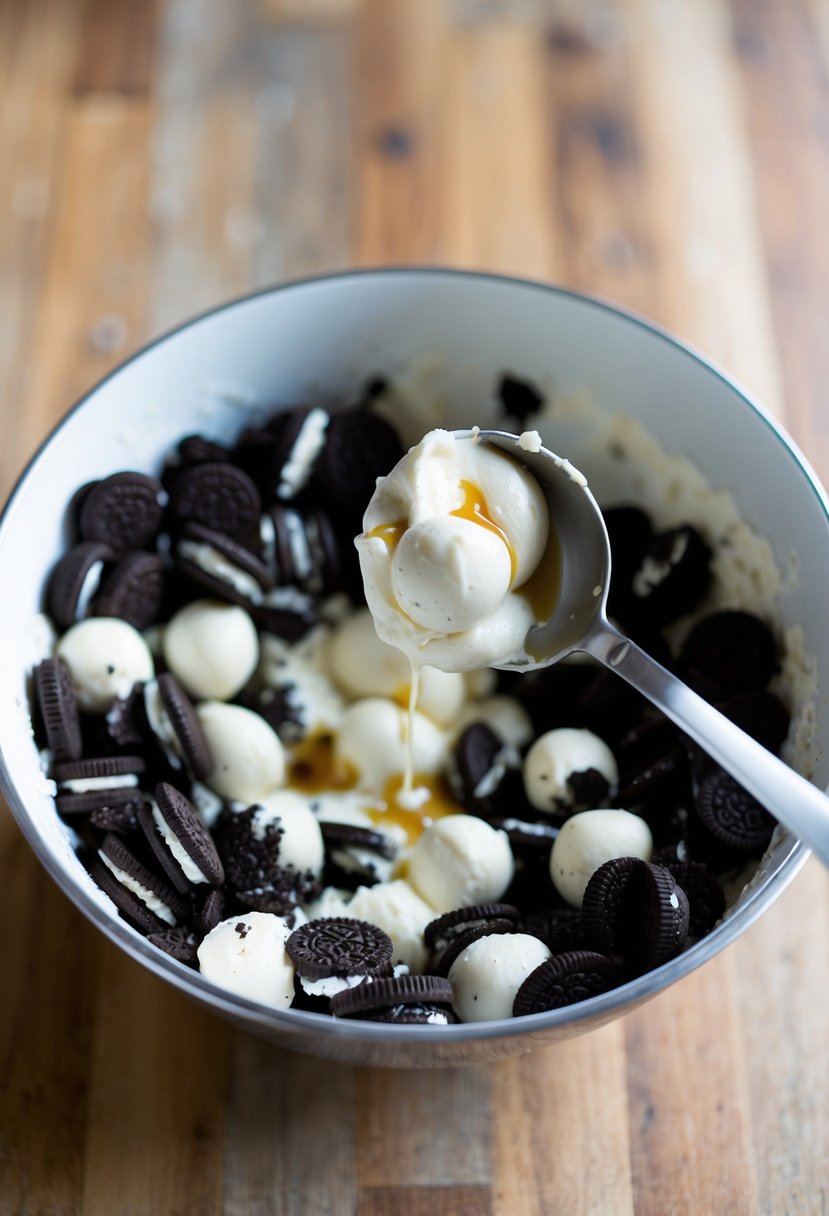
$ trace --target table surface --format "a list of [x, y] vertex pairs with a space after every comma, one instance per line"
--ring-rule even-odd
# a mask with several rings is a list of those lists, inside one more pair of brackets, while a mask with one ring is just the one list
[[[829, 5], [823, 0], [14, 0], [0, 0], [0, 482], [4, 493], [43, 434], [82, 391], [149, 336], [226, 297], [288, 277], [359, 264], [440, 263], [528, 274], [601, 294], [660, 321], [721, 363], [790, 427], [818, 470], [829, 476], [827, 299], [829, 291]], [[8, 814], [0, 816], [0, 1211], [4, 1213], [287, 1213], [373, 1216], [808, 1213], [829, 1212], [829, 880], [813, 861], [741, 942], [638, 1012], [578, 1041], [491, 1066], [417, 1074], [338, 1067], [283, 1053], [228, 1028], [128, 961], [86, 923], [40, 869]]]

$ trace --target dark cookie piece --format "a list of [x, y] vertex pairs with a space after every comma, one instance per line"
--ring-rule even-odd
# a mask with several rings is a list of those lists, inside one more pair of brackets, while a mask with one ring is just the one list
[[513, 1017], [519, 1017], [552, 1010], [583, 1001], [612, 989], [618, 982], [618, 972], [614, 963], [603, 955], [592, 951], [571, 951], [546, 960], [531, 972], [518, 990], [513, 1005]]
[[[172, 785], [162, 782], [155, 787], [155, 808], [146, 802], [138, 812], [138, 821], [155, 855], [173, 884], [182, 894], [190, 891], [193, 885], [203, 881], [212, 886], [219, 886], [224, 880], [224, 868], [210, 833], [202, 823], [189, 799]], [[183, 870], [187, 863], [175, 857], [174, 846], [179, 846], [202, 877], [189, 878]], [[157, 823], [154, 809], [156, 809], [167, 829], [166, 834]], [[168, 843], [166, 835], [174, 838]]]
[[646, 513], [637, 507], [625, 505], [605, 510], [603, 515], [611, 550], [611, 576], [608, 597], [608, 611], [611, 616], [624, 620], [630, 615], [631, 587], [633, 576], [644, 560], [653, 532], [651, 522]]
[[148, 939], [152, 944], [178, 961], [192, 968], [198, 968], [197, 941], [193, 934], [184, 928], [171, 928], [160, 932], [149, 934]]
[[[103, 863], [109, 862], [115, 869], [115, 874], [106, 866], [120, 887], [126, 889], [121, 874], [140, 889], [129, 892], [137, 896], [146, 907], [148, 901], [159, 901], [176, 923], [187, 920], [190, 909], [190, 903], [161, 877], [142, 863], [119, 837], [110, 833], [105, 836], [99, 850]], [[165, 922], [160, 914], [153, 913], [156, 919], [163, 920], [160, 929], [170, 926], [169, 921]], [[161, 931], [155, 928], [150, 931]]]
[[321, 888], [310, 871], [299, 873], [292, 869], [285, 868], [278, 870], [268, 884], [260, 887], [235, 891], [234, 895], [237, 902], [247, 909], [270, 913], [283, 917], [289, 925], [293, 926], [298, 900], [309, 901], [317, 897]]
[[719, 767], [713, 766], [699, 780], [696, 792], [696, 808], [701, 821], [714, 837], [730, 848], [746, 853], [761, 853], [770, 842], [776, 823], [774, 817], [732, 777]]
[[532, 416], [541, 410], [545, 402], [544, 395], [530, 382], [505, 372], [500, 378], [497, 389], [497, 395], [503, 414], [509, 418], [517, 420], [522, 425]]
[[164, 589], [163, 565], [161, 559], [154, 553], [136, 551], [125, 557], [106, 575], [94, 600], [94, 612], [96, 616], [121, 618], [140, 631], [147, 628], [160, 618]]
[[260, 630], [274, 635], [292, 644], [298, 642], [319, 622], [320, 618], [315, 598], [293, 587], [279, 587], [267, 594], [262, 605], [255, 609], [254, 618]]
[[553, 955], [584, 948], [586, 942], [583, 927], [581, 910], [574, 908], [552, 908], [529, 913], [523, 920], [522, 931], [536, 937], [544, 943]]
[[252, 822], [256, 807], [252, 807], [240, 812], [224, 810], [216, 822], [213, 832], [213, 838], [224, 866], [228, 885], [233, 891], [254, 891], [266, 888], [273, 882], [279, 873], [278, 861], [280, 842], [283, 832], [278, 823], [269, 823], [258, 837], [252, 832]]
[[221, 444], [198, 434], [193, 434], [184, 437], [178, 444], [177, 451], [181, 467], [186, 467], [198, 464], [222, 462], [227, 461], [230, 457], [229, 450]]
[[778, 754], [788, 734], [791, 719], [789, 713], [778, 696], [766, 690], [762, 689], [742, 693], [718, 704], [717, 708], [729, 718], [769, 750]]
[[706, 617], [695, 625], [684, 644], [680, 657], [680, 668], [700, 672], [720, 688], [725, 697], [765, 687], [774, 673], [778, 659], [776, 642], [768, 626], [751, 613], [739, 611], [722, 611]]
[[341, 885], [354, 886], [359, 884], [370, 885], [380, 880], [380, 860], [390, 861], [397, 855], [397, 846], [386, 833], [359, 826], [345, 823], [320, 821], [319, 825], [321, 830], [328, 860], [342, 875], [344, 881]]
[[453, 999], [453, 987], [446, 978], [434, 975], [404, 975], [397, 977], [383, 977], [366, 982], [332, 996], [331, 1007], [334, 1016], [347, 1017], [358, 1016], [367, 1011], [398, 1005], [417, 1005], [428, 1004], [451, 1006]]
[[33, 679], [38, 708], [45, 732], [47, 745], [55, 761], [77, 760], [81, 755], [82, 745], [80, 722], [75, 693], [67, 666], [61, 658], [46, 658], [36, 666], [33, 673]]
[[157, 933], [165, 933], [171, 926], [152, 911], [143, 900], [122, 885], [106, 865], [97, 858], [89, 865], [89, 874], [96, 885], [112, 900], [121, 916], [135, 928], [147, 936]]
[[498, 796], [507, 771], [506, 757], [508, 750], [501, 739], [489, 726], [482, 722], [473, 723], [463, 731], [455, 746], [449, 777], [453, 792], [458, 800], [469, 812], [485, 817], [491, 816], [502, 801]]
[[116, 554], [123, 554], [139, 549], [149, 548], [159, 533], [163, 517], [163, 505], [167, 496], [158, 480], [141, 473], [126, 471], [114, 474], [92, 485], [84, 497], [80, 509], [79, 526], [82, 539], [98, 542], [107, 546]]
[[676, 746], [672, 751], [643, 768], [625, 785], [621, 787], [617, 797], [619, 806], [626, 808], [639, 805], [657, 796], [664, 797], [666, 789], [673, 789], [684, 785], [687, 780], [688, 768], [688, 756], [682, 748]]
[[419, 1004], [398, 1004], [365, 1013], [364, 1018], [370, 1021], [397, 1024], [423, 1024], [442, 1025], [457, 1024], [460, 1020], [449, 1007], [433, 1004], [417, 1003]]
[[702, 937], [711, 931], [724, 914], [726, 903], [725, 892], [720, 882], [704, 865], [691, 861], [676, 861], [667, 863], [667, 867], [688, 898], [689, 906], [689, 933], [696, 937]]
[[100, 831], [121, 834], [130, 834], [139, 830], [137, 814], [144, 800], [139, 792], [135, 797], [127, 800], [122, 804], [107, 805], [91, 811], [89, 815], [89, 823]]
[[197, 902], [196, 909], [193, 919], [193, 926], [200, 939], [204, 937], [225, 918], [225, 898], [220, 888], [208, 888], [201, 902]]
[[106, 729], [110, 741], [120, 747], [134, 747], [145, 746], [147, 742], [147, 726], [144, 705], [144, 684], [136, 683], [126, 697], [116, 699], [106, 715]]
[[[206, 739], [190, 698], [170, 671], [163, 671], [156, 682], [160, 704], [168, 721], [159, 723], [161, 729], [168, 725], [173, 732], [181, 755], [187, 768], [198, 781], [203, 781], [213, 767]], [[146, 711], [148, 724], [154, 729], [154, 713], [151, 705]], [[145, 688], [145, 704], [153, 696], [152, 680]], [[180, 766], [177, 757], [170, 753], [169, 757], [174, 767]], [[159, 740], [164, 748], [164, 739]]]
[[693, 526], [687, 524], [655, 535], [651, 540], [644, 558], [632, 577], [630, 587], [629, 615], [622, 619], [637, 629], [658, 629], [694, 609], [701, 601], [709, 587], [711, 551], [701, 535]]
[[[279, 588], [291, 587], [318, 597], [338, 589], [340, 562], [338, 543], [329, 517], [322, 510], [300, 511], [294, 508], [277, 506], [263, 516], [259, 524], [265, 564]], [[264, 603], [266, 608], [272, 604], [280, 607], [285, 597], [275, 593], [265, 597]]]
[[236, 698], [237, 703], [257, 713], [264, 718], [285, 743], [295, 743], [306, 735], [300, 707], [295, 698], [296, 685], [290, 684], [274, 689], [266, 689], [256, 694], [243, 691]]
[[591, 875], [584, 893], [581, 913], [584, 938], [595, 949], [608, 953], [617, 953], [621, 951], [623, 943], [622, 911], [626, 892], [633, 873], [646, 863], [635, 857], [621, 857], [610, 860], [602, 865]]
[[267, 567], [249, 550], [229, 537], [195, 523], [186, 525], [176, 542], [175, 561], [177, 570], [197, 586], [220, 598], [247, 608], [262, 603], [265, 592], [273, 586], [273, 580]]
[[616, 939], [621, 945], [626, 968], [634, 974], [641, 974], [659, 966], [680, 953], [687, 939], [689, 928], [689, 900], [666, 867], [641, 861], [629, 874], [619, 909], [619, 926]]
[[392, 426], [380, 417], [366, 410], [356, 409], [332, 416], [326, 432], [326, 442], [317, 460], [315, 479], [332, 503], [348, 510], [363, 510], [373, 494], [378, 476], [387, 475], [403, 455], [401, 441]]
[[259, 492], [250, 477], [236, 465], [225, 461], [199, 464], [186, 469], [176, 478], [171, 491], [171, 515], [180, 528], [191, 522], [199, 524], [213, 531], [243, 542], [255, 533], [261, 511], [261, 500]]
[[451, 940], [457, 930], [466, 932], [473, 923], [489, 921], [493, 919], [506, 919], [517, 925], [520, 916], [519, 909], [513, 905], [497, 902], [460, 907], [443, 914], [427, 924], [424, 930], [424, 939], [429, 949], [434, 949], [442, 941]]
[[436, 952], [432, 960], [432, 969], [438, 976], [447, 976], [453, 964], [468, 946], [483, 937], [516, 932], [516, 923], [514, 919], [505, 917], [497, 917], [472, 923], [469, 927], [455, 933], [442, 952]]
[[393, 953], [393, 944], [390, 937], [377, 926], [357, 919], [330, 917], [313, 920], [295, 930], [286, 942], [286, 950], [300, 975], [311, 981], [330, 976], [381, 975], [390, 967]]
[[51, 773], [59, 788], [55, 801], [61, 816], [85, 814], [106, 809], [136, 807], [142, 798], [138, 780], [145, 768], [145, 762], [141, 756], [112, 755], [60, 762], [53, 765]]
[[97, 541], [90, 541], [77, 544], [67, 551], [51, 572], [46, 591], [46, 607], [48, 613], [60, 630], [66, 630], [86, 615], [93, 596], [97, 592], [106, 562], [111, 560], [112, 554], [107, 546]]

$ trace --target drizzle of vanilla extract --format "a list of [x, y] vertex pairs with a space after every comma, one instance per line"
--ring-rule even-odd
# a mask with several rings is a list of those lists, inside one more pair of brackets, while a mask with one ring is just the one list
[[429, 795], [417, 809], [412, 810], [400, 805], [397, 797], [403, 790], [404, 780], [401, 775], [393, 776], [385, 783], [380, 803], [365, 811], [379, 827], [395, 824], [405, 830], [408, 845], [412, 845], [433, 821], [453, 814], [462, 813], [464, 809], [454, 798], [444, 778], [433, 774], [416, 774], [414, 780], [414, 790], [426, 789]]
[[334, 735], [326, 732], [318, 732], [307, 737], [291, 747], [287, 785], [306, 794], [317, 794], [332, 791], [342, 791], [354, 788], [357, 781], [357, 774], [351, 766], [336, 754]]

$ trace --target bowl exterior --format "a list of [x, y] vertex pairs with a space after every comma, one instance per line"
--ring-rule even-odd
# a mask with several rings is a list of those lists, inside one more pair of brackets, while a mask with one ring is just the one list
[[[715, 932], [671, 963], [627, 986], [623, 1000], [611, 993], [569, 1009], [525, 1019], [519, 1032], [509, 1022], [440, 1028], [351, 1025], [308, 1014], [279, 1014], [233, 999], [151, 947], [121, 920], [82, 869], [54, 809], [33, 742], [28, 712], [27, 673], [43, 649], [32, 623], [41, 610], [44, 574], [62, 551], [66, 505], [79, 485], [124, 468], [158, 471], [164, 451], [194, 430], [215, 438], [236, 434], [247, 422], [303, 400], [342, 401], [379, 373], [423, 367], [423, 384], [434, 388], [434, 424], [474, 425], [493, 404], [493, 385], [505, 370], [555, 388], [556, 393], [587, 392], [607, 406], [631, 414], [665, 447], [700, 466], [713, 486], [730, 490], [744, 518], [770, 542], [780, 567], [787, 567], [793, 545], [809, 557], [779, 603], [781, 622], [801, 625], [819, 670], [829, 669], [829, 634], [822, 618], [823, 594], [829, 579], [829, 515], [825, 496], [801, 454], [772, 421], [724, 375], [657, 328], [598, 301], [539, 284], [447, 270], [390, 270], [348, 274], [287, 285], [229, 304], [190, 323], [148, 347], [103, 380], [61, 423], [21, 478], [0, 522], [0, 579], [5, 597], [0, 637], [0, 782], [23, 831], [54, 878], [86, 915], [137, 960], [231, 1021], [282, 1045], [331, 1059], [396, 1066], [457, 1064], [514, 1054], [594, 1028], [647, 999], [734, 940], [785, 886], [805, 858], [805, 849], [783, 834], [763, 866], [763, 880]], [[829, 780], [829, 690], [819, 687], [815, 707], [815, 781], [824, 788]], [[577, 462], [586, 438], [563, 420], [556, 441]]]

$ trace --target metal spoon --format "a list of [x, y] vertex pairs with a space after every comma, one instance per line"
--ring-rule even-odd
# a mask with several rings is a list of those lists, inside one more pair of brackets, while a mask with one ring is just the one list
[[611, 553], [603, 516], [583, 477], [567, 462], [542, 446], [536, 453], [521, 447], [515, 434], [482, 429], [477, 438], [517, 458], [536, 478], [544, 492], [561, 547], [561, 591], [553, 617], [530, 631], [526, 640], [527, 664], [504, 666], [524, 671], [547, 666], [575, 651], [585, 651], [621, 676], [677, 724], [784, 825], [809, 846], [825, 865], [829, 866], [829, 798], [680, 681], [610, 623], [605, 614], [611, 571]]

